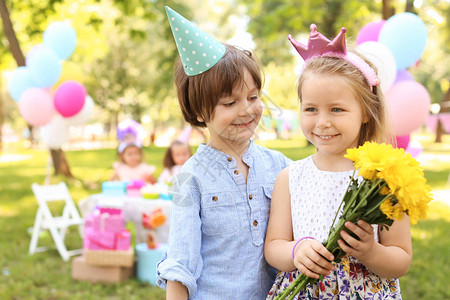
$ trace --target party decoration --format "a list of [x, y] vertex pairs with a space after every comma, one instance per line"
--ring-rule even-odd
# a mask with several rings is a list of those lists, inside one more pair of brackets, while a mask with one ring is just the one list
[[416, 15], [412, 13], [407, 12], [395, 15], [388, 19], [382, 28], [379, 35], [379, 41], [391, 50], [396, 62], [398, 70], [406, 69], [418, 61], [425, 50], [426, 41], [428, 36], [426, 27], [423, 21]]
[[420, 127], [425, 121], [429, 115], [430, 97], [424, 86], [414, 81], [401, 81], [390, 88], [386, 93], [386, 97], [387, 103], [390, 109], [391, 119], [393, 122], [394, 132], [396, 136], [400, 136], [409, 134]]
[[410, 141], [410, 134], [402, 136], [397, 136], [396, 139], [397, 148], [407, 149], [405, 148], [407, 148]]
[[224, 45], [219, 42], [213, 37], [200, 30], [197, 26], [166, 5], [166, 11], [172, 31], [184, 68], [185, 73], [190, 76], [198, 75], [208, 70], [212, 67], [224, 56], [226, 49]]
[[365, 42], [372, 41], [378, 41], [379, 35], [380, 32], [386, 21], [384, 20], [380, 20], [378, 21], [374, 21], [369, 23], [362, 27], [357, 36], [356, 42], [357, 46]]
[[373, 63], [376, 67], [378, 71], [378, 75], [382, 91], [386, 91], [392, 85], [395, 80], [397, 72], [396, 63], [395, 59], [391, 51], [387, 47], [382, 44], [378, 42], [373, 41], [369, 41], [361, 44], [355, 49], [362, 54]]
[[94, 107], [94, 102], [91, 96], [87, 95], [85, 101], [85, 102], [81, 110], [81, 111], [74, 115], [75, 116], [65, 118], [66, 124], [69, 126], [76, 126], [85, 124], [89, 119], [92, 114]]
[[395, 84], [401, 81], [414, 81], [414, 79], [412, 75], [406, 70], [398, 70], [396, 74], [396, 77], [394, 83]]
[[41, 127], [41, 136], [43, 140], [48, 146], [51, 149], [60, 149], [64, 143], [68, 141], [69, 135], [69, 128], [66, 124], [64, 119], [59, 115], [56, 114], [47, 125]]
[[126, 119], [119, 123], [119, 124], [117, 128], [117, 137], [118, 141], [123, 142], [135, 142], [142, 143], [142, 142], [145, 137], [146, 133], [142, 126], [142, 125], [135, 121], [130, 119]]
[[183, 130], [179, 135], [176, 140], [177, 140], [184, 143], [189, 144], [189, 140], [191, 136], [192, 131], [192, 127], [190, 126], [188, 126], [183, 129]]
[[9, 79], [8, 86], [8, 90], [10, 95], [15, 101], [19, 101], [20, 98], [24, 91], [32, 87], [37, 87], [36, 83], [34, 83], [28, 68], [23, 66], [20, 66], [13, 71]]
[[83, 85], [77, 82], [73, 81], [67, 81], [60, 85], [56, 91], [54, 97], [54, 101], [56, 110], [64, 117], [70, 117], [76, 115], [82, 108], [85, 102], [86, 95], [86, 91]]
[[30, 62], [30, 61], [36, 52], [39, 53], [45, 46], [42, 44], [37, 44], [39, 45], [35, 45], [27, 54], [25, 58], [25, 64], [28, 66]]
[[43, 37], [43, 42], [46, 47], [52, 50], [57, 54], [60, 59], [67, 59], [73, 52], [75, 48], [77, 36], [75, 31], [72, 27], [69, 22], [65, 21], [66, 22], [57, 22], [50, 24], [44, 32]]
[[70, 81], [74, 81], [82, 83], [84, 79], [84, 75], [82, 70], [80, 66], [77, 64], [73, 62], [69, 61], [63, 61], [62, 64], [62, 71], [60, 76], [58, 80], [55, 84], [53, 89], [56, 90], [63, 82]]
[[28, 60], [28, 67], [33, 80], [37, 85], [39, 87], [49, 87], [53, 85], [58, 79], [61, 74], [62, 67], [60, 61], [58, 57], [54, 52], [49, 49], [45, 47], [40, 47], [34, 51], [32, 56]]
[[412, 157], [415, 158], [423, 151], [423, 147], [420, 142], [413, 140], [408, 144], [408, 146], [405, 151], [411, 154]]
[[335, 38], [331, 41], [322, 34], [317, 31], [317, 26], [314, 24], [310, 24], [310, 34], [308, 44], [304, 45], [296, 40], [289, 33], [288, 38], [296, 50], [305, 61], [307, 64], [308, 60], [321, 56], [334, 57], [343, 59], [355, 66], [362, 74], [366, 79], [370, 86], [379, 86], [379, 80], [374, 70], [361, 58], [355, 54], [347, 51], [346, 47], [345, 38], [346, 28], [342, 27], [341, 30]]
[[49, 93], [42, 89], [36, 88], [28, 88], [21, 96], [19, 102], [19, 109], [20, 113], [25, 120], [31, 125], [36, 126], [41, 126], [47, 124], [51, 119], [55, 112], [52, 99]]

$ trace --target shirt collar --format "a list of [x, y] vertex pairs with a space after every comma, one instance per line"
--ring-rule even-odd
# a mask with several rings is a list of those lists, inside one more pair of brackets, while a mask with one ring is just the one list
[[[213, 148], [203, 143], [199, 145], [197, 152], [202, 155], [206, 156], [209, 160], [217, 162], [228, 168], [234, 168], [237, 166], [235, 158], [219, 150]], [[253, 140], [250, 138], [250, 143], [248, 148], [243, 156], [243, 161], [250, 167], [252, 167], [253, 163], [252, 157], [255, 155], [256, 147]]]

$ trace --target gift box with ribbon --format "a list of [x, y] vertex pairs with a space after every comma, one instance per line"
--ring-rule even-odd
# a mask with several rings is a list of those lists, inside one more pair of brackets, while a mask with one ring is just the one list
[[85, 221], [83, 242], [84, 248], [92, 250], [128, 250], [131, 242], [131, 234], [125, 227], [124, 215], [120, 209], [112, 208], [101, 208], [97, 207], [91, 214], [87, 216]]
[[85, 226], [91, 227], [95, 230], [99, 231], [116, 232], [120, 232], [125, 226], [125, 222], [122, 210], [114, 208], [96, 208], [91, 215], [86, 216]]

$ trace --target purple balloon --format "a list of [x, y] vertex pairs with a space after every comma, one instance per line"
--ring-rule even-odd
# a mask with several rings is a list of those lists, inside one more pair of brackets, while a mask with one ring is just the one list
[[357, 45], [361, 44], [368, 41], [378, 41], [379, 34], [382, 28], [386, 21], [387, 20], [380, 20], [378, 21], [374, 21], [369, 23], [362, 27], [357, 36], [357, 40], [356, 41]]
[[401, 148], [406, 149], [408, 147], [410, 140], [410, 134], [402, 136], [397, 136], [396, 138], [397, 148]]
[[405, 69], [403, 70], [398, 70], [396, 76], [394, 83], [395, 84], [401, 81], [414, 81], [414, 79], [412, 75]]

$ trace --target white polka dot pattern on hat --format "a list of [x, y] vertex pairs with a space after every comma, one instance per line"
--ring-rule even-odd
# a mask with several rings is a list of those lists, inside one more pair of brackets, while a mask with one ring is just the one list
[[[222, 58], [225, 53], [226, 49], [224, 45], [211, 36], [200, 30], [198, 27], [170, 8], [166, 6], [166, 11], [168, 18], [182, 62], [185, 68], [185, 73], [190, 76], [198, 75], [206, 71], [217, 63]], [[185, 55], [180, 54], [185, 51]]]

